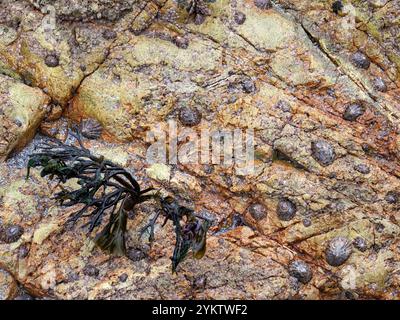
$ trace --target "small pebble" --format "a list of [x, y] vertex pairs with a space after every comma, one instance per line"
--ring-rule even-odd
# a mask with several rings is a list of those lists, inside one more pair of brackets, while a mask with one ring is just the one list
[[203, 171], [207, 174], [212, 174], [210, 173], [214, 172], [214, 167], [212, 165], [208, 165], [207, 164], [203, 165]]
[[330, 172], [328, 175], [329, 178], [332, 179], [336, 179], [337, 177], [337, 173], [335, 172]]
[[49, 67], [57, 67], [59, 64], [59, 59], [56, 55], [52, 54], [45, 56], [45, 64]]
[[174, 40], [175, 45], [179, 48], [185, 49], [187, 48], [189, 44], [189, 40], [187, 38], [179, 36], [177, 36]]
[[317, 140], [319, 141], [313, 141], [311, 144], [312, 157], [320, 164], [323, 166], [327, 166], [331, 164], [335, 161], [336, 157], [336, 154], [334, 149], [331, 144], [326, 141], [322, 140]]
[[352, 250], [351, 243], [347, 238], [343, 237], [337, 237], [332, 239], [329, 243], [325, 253], [326, 260], [330, 266], [339, 266], [343, 264], [350, 257]]
[[272, 8], [272, 4], [270, 0], [254, 0], [254, 3], [258, 8], [263, 9], [263, 10]]
[[128, 278], [128, 275], [125, 273], [124, 273], [119, 276], [119, 280], [122, 282], [126, 282]]
[[347, 106], [343, 115], [343, 119], [349, 121], [354, 121], [358, 119], [359, 117], [365, 113], [365, 108], [363, 104], [359, 103], [352, 103]]
[[68, 276], [68, 282], [74, 282], [79, 280], [80, 279], [79, 274], [75, 272], [71, 272]]
[[103, 37], [107, 40], [111, 40], [116, 38], [117, 37], [117, 33], [113, 30], [108, 29], [103, 32]]
[[381, 77], [378, 77], [374, 79], [373, 84], [374, 88], [377, 90], [381, 92], [385, 92], [387, 91], [387, 87], [385, 82], [384, 81]]
[[366, 251], [368, 247], [367, 243], [365, 239], [359, 236], [353, 240], [353, 243], [354, 247], [358, 249], [359, 251], [364, 252]]
[[397, 203], [400, 197], [400, 193], [399, 193], [395, 191], [390, 191], [386, 194], [385, 198], [386, 202], [391, 203], [389, 204], [393, 204]]
[[292, 219], [295, 215], [297, 210], [296, 206], [293, 202], [286, 198], [283, 198], [279, 200], [277, 208], [277, 215], [280, 220], [284, 221], [288, 221]]
[[289, 265], [289, 274], [294, 277], [298, 279], [301, 283], [305, 284], [309, 282], [311, 280], [312, 276], [312, 271], [308, 264], [304, 262], [299, 260], [294, 260], [296, 261], [292, 261]]
[[235, 95], [230, 95], [227, 102], [229, 104], [235, 103], [237, 100], [237, 96]]
[[237, 214], [236, 214], [233, 216], [231, 228], [233, 229], [238, 227], [240, 226], [244, 226], [246, 225], [244, 219], [241, 215]]
[[141, 250], [139, 249], [133, 248], [128, 250], [127, 255], [128, 258], [133, 261], [139, 261], [145, 259], [147, 255]]
[[377, 253], [381, 250], [383, 246], [379, 244], [376, 243], [371, 246], [373, 250]]
[[256, 87], [254, 81], [250, 79], [243, 81], [242, 84], [243, 91], [247, 93], [252, 93], [256, 91]]
[[92, 277], [97, 277], [99, 274], [99, 269], [96, 267], [92, 265], [88, 265], [84, 267], [83, 272], [84, 275]]
[[264, 206], [262, 204], [258, 203], [253, 203], [255, 204], [250, 205], [249, 210], [250, 215], [257, 221], [261, 220], [266, 217], [266, 210]]
[[246, 18], [246, 15], [244, 13], [237, 11], [234, 15], [234, 20], [237, 24], [241, 25], [245, 22]]
[[307, 218], [306, 218], [304, 219], [303, 220], [303, 225], [306, 227], [312, 226], [310, 225], [312, 224], [311, 219]]
[[369, 174], [370, 172], [370, 170], [368, 166], [364, 164], [358, 164], [354, 166], [354, 169], [359, 172], [363, 174]]
[[351, 60], [352, 62], [357, 68], [368, 69], [370, 65], [370, 61], [368, 57], [364, 54], [362, 52], [358, 51], [352, 55]]
[[179, 119], [182, 124], [186, 126], [194, 126], [199, 124], [201, 120], [202, 116], [200, 112], [197, 109], [193, 108], [185, 107], [180, 109], [179, 115]]

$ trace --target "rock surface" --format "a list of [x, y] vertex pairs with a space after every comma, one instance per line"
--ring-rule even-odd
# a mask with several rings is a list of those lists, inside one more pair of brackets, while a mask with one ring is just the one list
[[[66, 299], [330, 299], [341, 298], [347, 292], [359, 299], [400, 299], [400, 204], [396, 196], [400, 186], [399, 148], [400, 86], [399, 5], [397, 1], [348, 1], [337, 13], [332, 10], [332, 1], [280, 0], [262, 7], [251, 0], [202, 2], [197, 12], [192, 13], [172, 0], [118, 1], [111, 11], [107, 0], [84, 1], [73, 10], [61, 0], [53, 1], [54, 15], [48, 7], [49, 1], [4, 0], [0, 4], [0, 179], [0, 230], [18, 226], [24, 231], [12, 241], [0, 240], [0, 268], [8, 271], [0, 280], [0, 295], [12, 299], [16, 280], [32, 296]], [[111, 258], [96, 248], [81, 222], [71, 229], [64, 226], [73, 209], [59, 208], [49, 197], [58, 189], [56, 182], [41, 178], [35, 169], [30, 180], [25, 180], [27, 156], [47, 134], [74, 143], [67, 131], [72, 122], [87, 121], [98, 123], [96, 134], [84, 140], [86, 148], [130, 169], [144, 187], [152, 186], [179, 197], [182, 203], [214, 219], [204, 259], [199, 260], [185, 259], [176, 274], [171, 274], [170, 263], [174, 239], [172, 225], [157, 225], [155, 242], [151, 244], [138, 236], [138, 231], [155, 212], [154, 206], [141, 205], [135, 217], [128, 222], [127, 244], [131, 254], [127, 257]], [[167, 131], [167, 120], [177, 120], [179, 127], [199, 132], [203, 129], [255, 129], [255, 171], [245, 176], [235, 164], [229, 166], [194, 164], [148, 164], [145, 159], [149, 144], [146, 133], [161, 122], [161, 131]], [[327, 263], [326, 249], [338, 238], [346, 240], [346, 258], [337, 263]], [[290, 205], [290, 219], [280, 219], [276, 211], [282, 198]], [[346, 121], [346, 107], [362, 104], [362, 112], [356, 108], [356, 116]], [[40, 133], [20, 153], [11, 153], [29, 142], [40, 124]], [[354, 63], [355, 53], [363, 55], [363, 64]], [[293, 261], [301, 261], [301, 274], [293, 265]], [[369, 170], [356, 170], [361, 164]]]
[[0, 269], [0, 300], [10, 300], [14, 298], [17, 292], [17, 285], [15, 279], [6, 271], [2, 269]]
[[0, 74], [0, 161], [4, 160], [11, 152], [22, 148], [26, 143], [30, 141], [35, 134], [36, 130], [45, 116], [47, 109], [47, 104], [50, 99], [41, 90], [27, 86], [9, 77]]

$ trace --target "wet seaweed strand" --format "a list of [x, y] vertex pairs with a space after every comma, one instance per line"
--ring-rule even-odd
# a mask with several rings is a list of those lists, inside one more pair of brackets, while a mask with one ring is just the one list
[[[102, 225], [102, 221], [108, 217], [108, 221], [95, 238], [95, 243], [103, 250], [113, 255], [126, 255], [125, 235], [127, 227], [128, 213], [134, 211], [137, 204], [154, 198], [161, 208], [144, 228], [140, 230], [141, 236], [148, 232], [150, 241], [154, 241], [154, 228], [160, 215], [164, 217], [163, 227], [170, 219], [175, 227], [176, 242], [172, 258], [172, 271], [176, 272], [179, 263], [183, 261], [191, 250], [195, 258], [203, 257], [206, 247], [206, 235], [211, 223], [208, 219], [195, 214], [193, 210], [180, 205], [173, 197], [162, 197], [157, 193], [152, 192], [153, 188], [142, 189], [134, 177], [126, 170], [101, 156], [97, 157], [84, 147], [79, 131], [75, 136], [80, 146], [68, 145], [56, 139], [52, 139], [39, 145], [34, 153], [30, 155], [27, 168], [27, 178], [29, 178], [31, 168], [41, 167], [41, 177], [48, 176], [52, 179], [56, 179], [60, 182], [61, 191], [55, 194], [54, 198], [62, 207], [70, 207], [80, 204], [85, 205], [69, 217], [67, 223], [74, 225], [80, 218], [89, 217], [87, 225], [89, 233]], [[77, 183], [80, 187], [74, 190], [63, 187], [64, 183], [73, 178], [77, 179]]]

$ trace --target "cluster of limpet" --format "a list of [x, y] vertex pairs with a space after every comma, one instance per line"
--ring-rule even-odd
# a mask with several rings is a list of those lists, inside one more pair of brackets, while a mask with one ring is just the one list
[[[338, 267], [344, 264], [349, 258], [353, 250], [353, 245], [359, 252], [364, 252], [368, 249], [368, 245], [366, 240], [360, 236], [356, 237], [351, 241], [345, 237], [339, 236], [331, 239], [328, 243], [325, 249], [324, 256], [325, 254], [325, 260], [329, 265], [334, 267]], [[295, 259], [290, 262], [288, 266], [288, 271], [289, 275], [297, 279], [300, 283], [305, 284], [309, 283], [313, 276], [312, 270], [310, 266], [305, 262], [299, 259]]]

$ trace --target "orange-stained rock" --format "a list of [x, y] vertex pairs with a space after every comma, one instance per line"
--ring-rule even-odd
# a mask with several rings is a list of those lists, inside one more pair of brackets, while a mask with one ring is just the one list
[[[0, 293], [9, 299], [15, 295], [12, 283], [19, 282], [31, 295], [66, 299], [400, 299], [400, 267], [400, 193], [399, 83], [400, 49], [395, 40], [400, 27], [396, 14], [400, 9], [396, 1], [346, 1], [344, 8], [336, 14], [331, 7], [332, 1], [277, 0], [271, 8], [261, 8], [251, 0], [205, 2], [201, 0], [191, 10], [174, 0], [116, 1], [111, 9], [106, 1], [84, 0], [73, 14], [63, 0], [52, 1], [56, 10], [57, 22], [53, 29], [45, 30], [42, 23], [47, 17], [43, 1], [5, 1], [0, 4], [0, 76], [0, 110], [6, 106], [5, 121], [0, 124], [0, 158], [11, 157], [0, 164], [0, 269], [8, 270], [6, 281], [0, 279]], [[39, 170], [33, 170], [30, 180], [25, 180], [27, 157], [38, 143], [51, 136], [73, 144], [67, 128], [89, 118], [98, 128], [92, 140], [84, 138], [84, 145], [96, 155], [101, 155], [130, 170], [144, 188], [153, 186], [162, 193], [178, 197], [182, 204], [215, 221], [209, 232], [206, 255], [198, 261], [189, 257], [179, 265], [177, 274], [171, 274], [171, 259], [174, 243], [174, 229], [169, 221], [163, 228], [158, 221], [154, 243], [139, 237], [139, 231], [157, 211], [157, 203], [152, 201], [140, 205], [128, 221], [127, 257], [109, 257], [95, 247], [93, 239], [98, 229], [88, 235], [81, 220], [74, 228], [65, 228], [65, 221], [77, 208], [60, 208], [50, 197], [60, 189], [56, 182], [39, 176]], [[253, 129], [255, 133], [254, 171], [250, 173], [236, 164], [182, 163], [193, 155], [195, 145], [187, 144], [189, 135], [220, 129]], [[146, 158], [151, 142], [147, 134], [158, 126], [159, 132], [168, 133], [169, 120], [176, 120], [179, 163], [148, 162]], [[23, 110], [28, 124], [22, 131], [10, 122], [12, 110]], [[22, 233], [11, 240], [2, 234], [16, 225]], [[301, 277], [304, 270], [289, 270], [298, 260], [312, 276]], [[41, 132], [20, 153], [10, 153], [30, 141], [38, 126]], [[53, 106], [48, 115], [42, 109], [49, 103]]]

